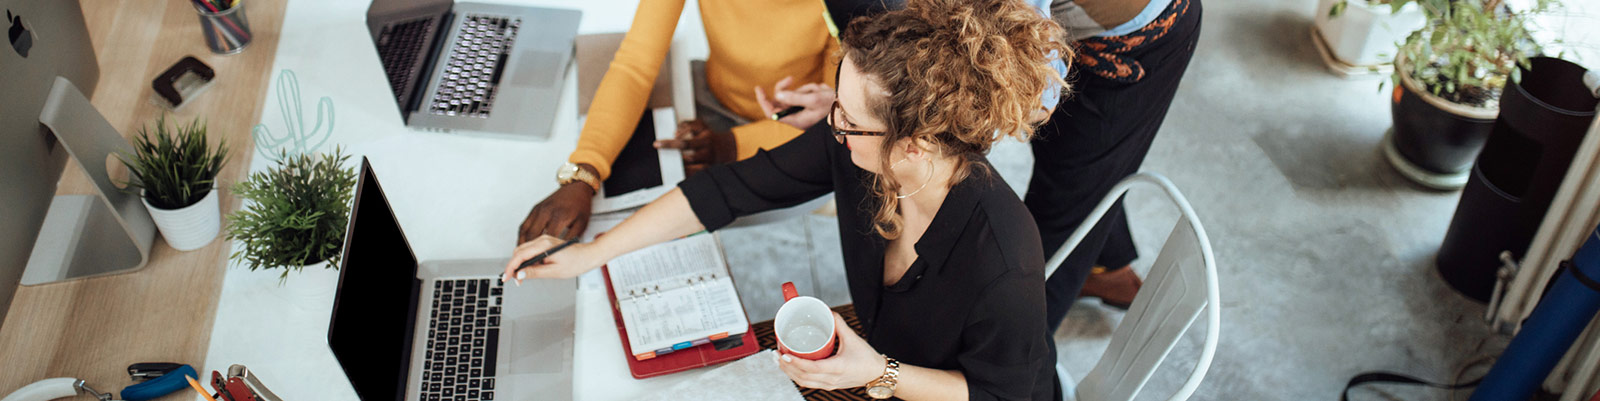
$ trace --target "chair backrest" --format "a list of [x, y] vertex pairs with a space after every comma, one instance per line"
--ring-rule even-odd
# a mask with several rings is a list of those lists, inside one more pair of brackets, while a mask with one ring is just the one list
[[1077, 387], [1077, 399], [1087, 401], [1133, 400], [1202, 311], [1207, 311], [1207, 329], [1201, 355], [1189, 379], [1169, 400], [1186, 400], [1203, 379], [1214, 355], [1220, 328], [1220, 306], [1215, 263], [1209, 240], [1189, 203], [1168, 179], [1152, 173], [1141, 173], [1129, 177], [1118, 183], [1047, 264], [1047, 274], [1053, 273], [1088, 232], [1121, 196], [1134, 185], [1142, 183], [1156, 185], [1181, 212], [1179, 220], [1164, 244], [1145, 281], [1120, 325], [1113, 331], [1111, 343], [1096, 365]]

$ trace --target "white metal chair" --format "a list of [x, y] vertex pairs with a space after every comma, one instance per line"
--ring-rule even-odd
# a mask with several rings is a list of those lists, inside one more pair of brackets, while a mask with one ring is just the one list
[[1055, 366], [1062, 383], [1062, 391], [1067, 401], [1121, 401], [1134, 399], [1182, 336], [1192, 325], [1202, 310], [1206, 311], [1207, 323], [1203, 349], [1193, 371], [1185, 383], [1169, 400], [1187, 400], [1202, 381], [1212, 361], [1217, 344], [1220, 326], [1220, 307], [1217, 275], [1213, 253], [1206, 233], [1191, 206], [1178, 189], [1165, 177], [1152, 173], [1138, 173], [1122, 180], [1111, 190], [1060, 249], [1046, 264], [1046, 277], [1052, 274], [1117, 200], [1135, 184], [1150, 184], [1160, 188], [1182, 214], [1163, 246], [1146, 279], [1119, 326], [1114, 330], [1107, 350], [1081, 383], [1076, 383], [1059, 363]]

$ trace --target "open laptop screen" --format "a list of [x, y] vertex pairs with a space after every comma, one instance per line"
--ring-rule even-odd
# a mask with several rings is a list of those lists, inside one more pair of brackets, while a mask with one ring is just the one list
[[364, 400], [401, 400], [409, 369], [419, 281], [417, 277], [418, 262], [411, 250], [367, 160], [363, 158], [343, 254], [341, 277], [335, 298], [328, 336], [329, 345], [359, 397]]

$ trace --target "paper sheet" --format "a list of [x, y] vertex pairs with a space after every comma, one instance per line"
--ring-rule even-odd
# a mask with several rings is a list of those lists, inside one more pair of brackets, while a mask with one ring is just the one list
[[726, 400], [753, 400], [804, 401], [793, 382], [778, 368], [775, 358], [776, 354], [773, 350], [766, 350], [736, 361], [714, 368], [695, 379], [682, 382], [670, 388], [640, 399], [643, 400], [703, 400], [707, 401]]

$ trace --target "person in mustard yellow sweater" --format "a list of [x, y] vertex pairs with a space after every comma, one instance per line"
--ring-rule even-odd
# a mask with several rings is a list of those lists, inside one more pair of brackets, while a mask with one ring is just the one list
[[[658, 141], [655, 146], [681, 149], [687, 172], [693, 174], [708, 165], [748, 158], [761, 149], [771, 149], [798, 136], [804, 128], [789, 124], [795, 121], [816, 121], [830, 109], [834, 96], [830, 81], [837, 66], [838, 41], [831, 33], [832, 21], [822, 0], [699, 0], [699, 9], [710, 51], [703, 64], [695, 64], [697, 120], [680, 124], [674, 140]], [[666, 56], [686, 0], [641, 0], [630, 28], [597, 89], [576, 149], [557, 175], [560, 188], [533, 207], [519, 229], [519, 244], [545, 234], [572, 239], [586, 231], [592, 200], [635, 127], [647, 104], [647, 96]], [[806, 109], [780, 121], [769, 118], [773, 111], [791, 106], [802, 106]]]

